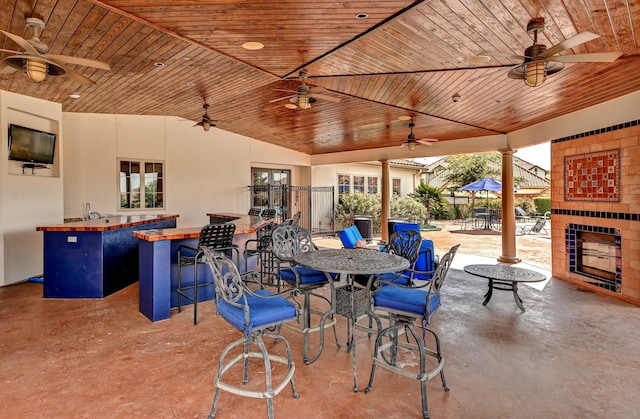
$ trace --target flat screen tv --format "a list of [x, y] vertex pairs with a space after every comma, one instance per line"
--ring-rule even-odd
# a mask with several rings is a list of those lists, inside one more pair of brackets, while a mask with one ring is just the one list
[[56, 134], [33, 129], [13, 124], [10, 124], [8, 137], [9, 147], [8, 159], [13, 160], [37, 164], [53, 164], [56, 138]]

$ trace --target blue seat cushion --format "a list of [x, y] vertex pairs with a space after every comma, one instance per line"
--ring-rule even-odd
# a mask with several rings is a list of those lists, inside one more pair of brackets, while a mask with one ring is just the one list
[[[255, 328], [259, 328], [263, 326], [286, 321], [295, 318], [297, 313], [295, 305], [290, 301], [283, 297], [263, 298], [256, 297], [245, 293], [246, 300], [250, 313], [248, 325], [245, 322], [245, 316], [243, 308], [234, 306], [221, 299], [217, 303], [217, 311], [226, 321], [239, 330], [245, 332], [250, 332]], [[270, 296], [274, 294], [267, 290], [259, 290], [254, 293], [264, 296]], [[238, 303], [243, 304], [243, 299], [239, 299]]]
[[426, 304], [427, 298], [427, 291], [421, 289], [403, 288], [392, 286], [384, 286], [374, 293], [374, 305], [378, 308], [386, 308], [422, 315], [427, 318], [436, 311], [440, 304], [440, 298], [439, 294], [433, 295], [430, 301], [430, 305], [427, 310]]
[[[295, 267], [296, 272], [300, 275], [300, 284], [315, 284], [324, 283], [328, 282], [327, 278], [324, 272], [300, 266]], [[291, 268], [285, 268], [280, 270], [280, 274], [281, 278], [286, 281], [296, 283], [296, 278], [295, 274]]]
[[339, 232], [339, 237], [341, 241], [344, 248], [356, 248], [357, 242], [364, 239], [359, 231], [355, 225], [347, 228]]

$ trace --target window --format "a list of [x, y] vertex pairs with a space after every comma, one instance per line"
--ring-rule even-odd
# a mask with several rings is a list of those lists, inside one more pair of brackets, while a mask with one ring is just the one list
[[392, 178], [392, 193], [395, 195], [400, 196], [401, 191], [400, 187], [401, 181], [402, 180], [398, 178], [394, 178], [393, 180]]
[[349, 194], [350, 192], [350, 176], [348, 175], [338, 175], [338, 187], [339, 195]]
[[353, 176], [353, 186], [354, 192], [364, 193], [365, 191], [365, 177], [363, 176]]
[[120, 201], [120, 209], [127, 209], [164, 208], [164, 182], [163, 163], [159, 162], [152, 162], [125, 160], [119, 161], [119, 179]]
[[368, 183], [367, 188], [367, 192], [370, 194], [377, 194], [378, 192], [378, 178], [376, 177], [368, 177], [367, 180]]
[[289, 192], [287, 186], [290, 185], [291, 171], [287, 169], [278, 169], [252, 168], [252, 187], [251, 206], [265, 208], [275, 208], [279, 214], [288, 213], [284, 211], [290, 201]]

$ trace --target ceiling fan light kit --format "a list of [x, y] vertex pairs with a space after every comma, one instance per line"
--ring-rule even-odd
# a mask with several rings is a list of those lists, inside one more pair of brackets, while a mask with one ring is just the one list
[[19, 46], [24, 52], [2, 49], [3, 52], [15, 53], [3, 59], [4, 63], [13, 70], [3, 71], [3, 74], [11, 74], [16, 70], [25, 72], [30, 80], [36, 83], [40, 83], [45, 80], [47, 76], [56, 76], [67, 75], [75, 81], [88, 85], [95, 84], [92, 80], [76, 72], [64, 67], [63, 63], [86, 66], [103, 69], [108, 71], [111, 67], [106, 63], [94, 60], [64, 55], [48, 54], [49, 47], [38, 38], [45, 27], [44, 21], [35, 17], [26, 17], [26, 28], [31, 29], [32, 35], [29, 39], [1, 30], [0, 32]]
[[46, 78], [47, 74], [47, 64], [41, 61], [33, 59], [28, 59], [30, 60], [26, 60], [26, 72], [30, 80], [31, 80], [37, 83], [42, 82]]
[[527, 86], [536, 87], [542, 85], [548, 76], [563, 70], [566, 62], [574, 63], [589, 62], [612, 62], [621, 56], [621, 52], [558, 55], [560, 53], [592, 40], [599, 38], [599, 35], [589, 32], [581, 32], [547, 49], [545, 45], [538, 43], [538, 34], [544, 31], [544, 18], [537, 18], [530, 21], [527, 26], [527, 32], [533, 35], [533, 45], [526, 49], [523, 56], [506, 53], [492, 52], [483, 52], [477, 57], [499, 57], [522, 60], [522, 64], [516, 65], [508, 72], [508, 78], [523, 80]]

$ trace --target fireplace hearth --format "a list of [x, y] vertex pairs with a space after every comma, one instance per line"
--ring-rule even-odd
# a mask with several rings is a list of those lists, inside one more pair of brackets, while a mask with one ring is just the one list
[[585, 282], [616, 292], [620, 292], [621, 286], [621, 239], [619, 230], [604, 227], [569, 224], [565, 229], [569, 271], [584, 277]]

